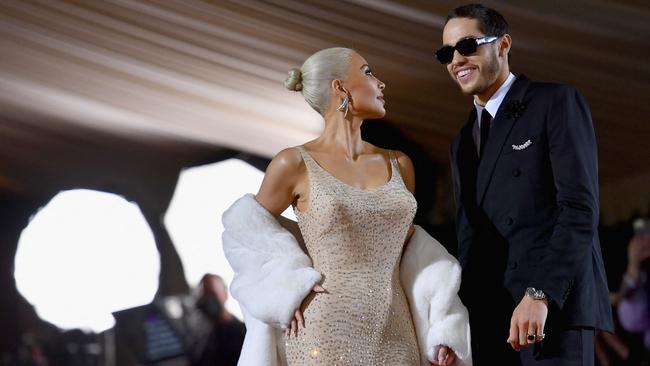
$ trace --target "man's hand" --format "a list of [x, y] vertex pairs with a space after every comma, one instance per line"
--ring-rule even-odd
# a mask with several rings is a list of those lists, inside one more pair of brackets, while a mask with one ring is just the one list
[[[511, 320], [508, 342], [517, 352], [522, 348], [540, 341], [543, 339], [544, 332], [544, 328], [548, 313], [548, 300], [537, 300], [525, 295], [513, 312]], [[533, 335], [534, 339], [529, 339], [528, 335]]]

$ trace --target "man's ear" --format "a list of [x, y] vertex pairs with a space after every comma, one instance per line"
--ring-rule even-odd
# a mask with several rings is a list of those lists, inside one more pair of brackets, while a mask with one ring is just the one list
[[499, 56], [504, 56], [508, 54], [512, 44], [512, 39], [510, 35], [508, 34], [504, 34], [501, 38], [501, 39], [499, 43]]

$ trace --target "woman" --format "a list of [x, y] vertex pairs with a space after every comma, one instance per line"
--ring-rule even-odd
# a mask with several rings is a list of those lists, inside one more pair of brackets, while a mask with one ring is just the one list
[[[254, 201], [274, 217], [278, 217], [289, 205], [293, 206], [313, 269], [298, 288], [309, 284], [312, 291], [297, 304], [290, 323], [286, 325], [286, 364], [292, 365], [413, 365], [430, 364], [420, 356], [428, 358], [432, 364], [451, 365], [457, 360], [456, 350], [449, 347], [450, 343], [463, 344], [463, 364], [467, 364], [468, 327], [462, 319], [459, 340], [447, 337], [446, 331], [438, 331], [432, 336], [428, 328], [419, 332], [423, 336], [418, 337], [407, 298], [401, 284], [400, 263], [404, 249], [414, 232], [412, 221], [416, 211], [416, 202], [413, 196], [415, 178], [412, 163], [405, 154], [376, 147], [362, 140], [360, 128], [364, 120], [382, 118], [385, 114], [383, 91], [385, 84], [375, 77], [365, 59], [352, 50], [344, 48], [330, 48], [318, 52], [307, 59], [300, 69], [291, 70], [285, 84], [288, 89], [301, 92], [310, 106], [323, 116], [326, 126], [319, 137], [298, 147], [282, 150], [271, 162]], [[463, 319], [464, 309], [453, 292], [439, 299], [440, 314], [448, 313]], [[241, 291], [245, 314], [267, 299], [256, 291], [249, 291], [250, 298]], [[234, 231], [227, 212], [224, 216], [224, 246], [237, 275], [239, 260], [229, 254], [227, 233]], [[248, 279], [240, 288], [248, 286], [267, 287]], [[310, 269], [292, 264], [284, 267], [289, 271]], [[446, 338], [451, 341], [426, 345], [429, 340]], [[445, 252], [444, 261], [449, 265], [455, 264]], [[238, 283], [233, 282], [233, 295], [237, 298]], [[240, 241], [252, 241], [242, 237]], [[423, 313], [432, 313], [430, 308]]]

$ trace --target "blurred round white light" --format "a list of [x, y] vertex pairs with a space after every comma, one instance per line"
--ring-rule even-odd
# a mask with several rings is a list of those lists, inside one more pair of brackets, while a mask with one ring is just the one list
[[[247, 193], [257, 193], [265, 174], [249, 164], [237, 159], [230, 159], [221, 162], [185, 169], [180, 175], [175, 192], [164, 218], [164, 222], [183, 264], [187, 282], [193, 287], [197, 286], [204, 274], [211, 273], [221, 276], [229, 286], [233, 277], [233, 272], [224, 255], [221, 240], [223, 229], [221, 218], [224, 211], [237, 199]], [[230, 296], [225, 307], [240, 319], [242, 316], [238, 303]], [[295, 216], [289, 207], [282, 215], [295, 221]]]
[[77, 328], [98, 332], [111, 328], [115, 324], [111, 312], [150, 303], [158, 288], [160, 261], [153, 234], [138, 206], [114, 194], [88, 190], [62, 191], [36, 214], [21, 234], [15, 259], [15, 277], [18, 290], [34, 307], [41, 318], [63, 329]]

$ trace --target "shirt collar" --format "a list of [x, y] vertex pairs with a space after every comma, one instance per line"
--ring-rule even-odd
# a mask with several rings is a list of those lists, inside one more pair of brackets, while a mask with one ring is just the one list
[[480, 107], [474, 99], [474, 105], [476, 109], [479, 116], [481, 115], [483, 108], [487, 109], [488, 113], [494, 118], [500, 106], [508, 92], [510, 88], [516, 79], [513, 73], [509, 73], [508, 77], [498, 90], [493, 94], [484, 107]]

